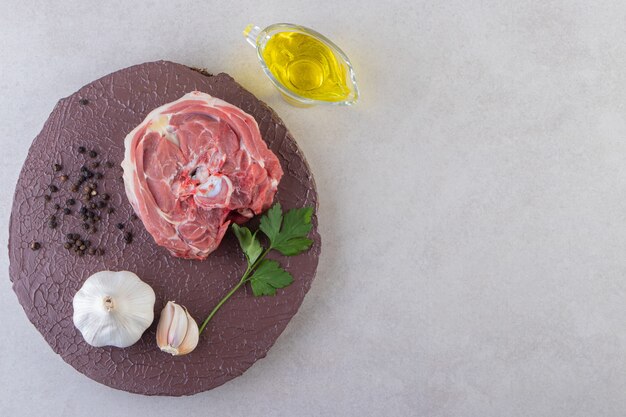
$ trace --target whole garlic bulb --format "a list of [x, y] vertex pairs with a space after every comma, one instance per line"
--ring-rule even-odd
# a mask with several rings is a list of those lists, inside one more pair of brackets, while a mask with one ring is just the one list
[[199, 339], [199, 332], [198, 325], [185, 308], [171, 301], [169, 301], [162, 311], [157, 328], [157, 344], [162, 351], [169, 353], [175, 356], [187, 354], [194, 350], [198, 343]]
[[75, 326], [82, 334], [86, 342], [95, 347], [107, 346], [126, 347], [130, 346], [137, 342], [153, 321], [154, 315], [155, 293], [149, 285], [139, 279], [137, 275], [128, 271], [101, 271], [90, 276], [73, 298], [73, 321]]

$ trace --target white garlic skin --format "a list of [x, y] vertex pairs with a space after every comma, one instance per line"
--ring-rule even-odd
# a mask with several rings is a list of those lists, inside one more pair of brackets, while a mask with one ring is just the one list
[[169, 301], [162, 311], [157, 328], [157, 344], [162, 351], [169, 353], [175, 356], [184, 355], [194, 350], [198, 343], [199, 339], [199, 329], [197, 324], [185, 308], [171, 301]]
[[101, 271], [90, 276], [73, 298], [73, 321], [75, 326], [81, 333], [86, 342], [94, 347], [113, 346], [122, 348], [130, 346], [137, 342], [154, 319], [155, 294], [152, 288], [135, 274], [129, 271]]

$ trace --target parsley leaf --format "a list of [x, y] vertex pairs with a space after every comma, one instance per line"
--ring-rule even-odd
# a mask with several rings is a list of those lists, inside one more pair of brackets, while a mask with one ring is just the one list
[[272, 207], [261, 217], [259, 229], [268, 237], [271, 243], [273, 243], [278, 235], [283, 220], [282, 209], [280, 203], [277, 203]]
[[288, 256], [292, 256], [300, 254], [311, 246], [312, 242], [307, 236], [312, 227], [311, 220], [313, 209], [312, 207], [299, 208], [289, 210], [283, 217], [280, 204], [276, 203], [261, 219], [260, 229], [270, 240], [271, 248], [277, 250], [282, 254]]
[[236, 224], [233, 224], [232, 227], [234, 233], [237, 238], [242, 249], [250, 267], [256, 261], [261, 254], [263, 250], [256, 236], [256, 231], [253, 235], [247, 227], [241, 227]]
[[277, 261], [264, 259], [259, 265], [250, 279], [251, 286], [255, 296], [270, 295], [275, 295], [276, 289], [283, 288], [289, 285], [293, 282], [293, 277], [288, 272], [281, 268]]

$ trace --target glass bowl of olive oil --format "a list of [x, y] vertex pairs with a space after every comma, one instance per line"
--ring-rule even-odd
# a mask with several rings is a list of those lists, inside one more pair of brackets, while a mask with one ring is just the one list
[[285, 100], [291, 104], [302, 107], [306, 107], [318, 104], [352, 106], [357, 100], [359, 95], [354, 71], [349, 59], [341, 49], [328, 39], [312, 29], [288, 23], [278, 23], [270, 26], [262, 30], [257, 26], [251, 24], [246, 27], [243, 33], [249, 43], [256, 48], [259, 60], [265, 73], [280, 92]]

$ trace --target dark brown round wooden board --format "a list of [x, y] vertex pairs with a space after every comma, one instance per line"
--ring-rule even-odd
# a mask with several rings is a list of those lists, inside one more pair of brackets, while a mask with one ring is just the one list
[[[232, 233], [228, 233], [217, 251], [204, 261], [191, 261], [173, 257], [163, 248], [156, 245], [139, 220], [134, 218], [125, 194], [119, 165], [123, 158], [123, 139], [152, 109], [172, 101], [193, 90], [203, 91], [238, 106], [257, 120], [263, 138], [278, 157], [285, 172], [276, 197], [285, 209], [306, 206], [317, 207], [317, 195], [313, 177], [303, 155], [282, 122], [273, 111], [225, 74], [211, 75], [171, 62], [159, 61], [126, 68], [88, 84], [70, 97], [60, 100], [31, 147], [17, 183], [10, 222], [9, 255], [13, 288], [28, 317], [56, 353], [81, 373], [105, 385], [130, 392], [151, 395], [189, 395], [214, 388], [240, 375], [259, 359], [264, 357], [298, 309], [315, 276], [321, 245], [315, 214], [311, 234], [314, 244], [307, 253], [291, 258], [274, 256], [296, 278], [294, 283], [273, 297], [254, 297], [249, 287], [238, 291], [218, 312], [201, 337], [198, 347], [190, 354], [176, 358], [160, 351], [155, 343], [155, 328], [162, 307], [169, 299], [185, 305], [199, 323], [237, 281], [245, 269], [245, 261]], [[72, 322], [72, 299], [87, 277], [100, 270], [130, 270], [151, 285], [156, 292], [155, 321], [137, 344], [125, 349], [111, 347], [95, 348], [88, 345]], [[100, 160], [100, 167], [91, 171], [105, 173], [98, 190], [110, 194], [113, 214], [104, 210], [97, 232], [90, 234], [84, 231], [77, 212], [81, 204], [79, 194], [69, 191], [83, 164], [88, 165]], [[65, 234], [75, 232], [89, 238], [93, 246], [104, 249], [104, 255], [79, 256], [63, 247]], [[78, 200], [70, 215], [62, 214], [68, 198]], [[79, 145], [97, 151], [96, 158], [76, 152]], [[50, 215], [56, 215], [58, 227], [51, 229], [48, 225]], [[124, 231], [133, 232], [132, 244], [124, 243]], [[41, 243], [39, 251], [28, 247], [34, 240]], [[58, 178], [65, 172], [71, 178], [64, 183]], [[62, 165], [61, 172], [52, 171], [54, 162]], [[50, 193], [47, 187], [53, 183], [60, 191]], [[115, 227], [119, 222], [126, 226], [122, 231]], [[106, 160], [115, 165], [106, 169]], [[51, 202], [44, 199], [45, 194], [51, 195]], [[54, 204], [60, 204], [61, 210], [54, 210]], [[257, 218], [250, 224], [256, 228]]]

